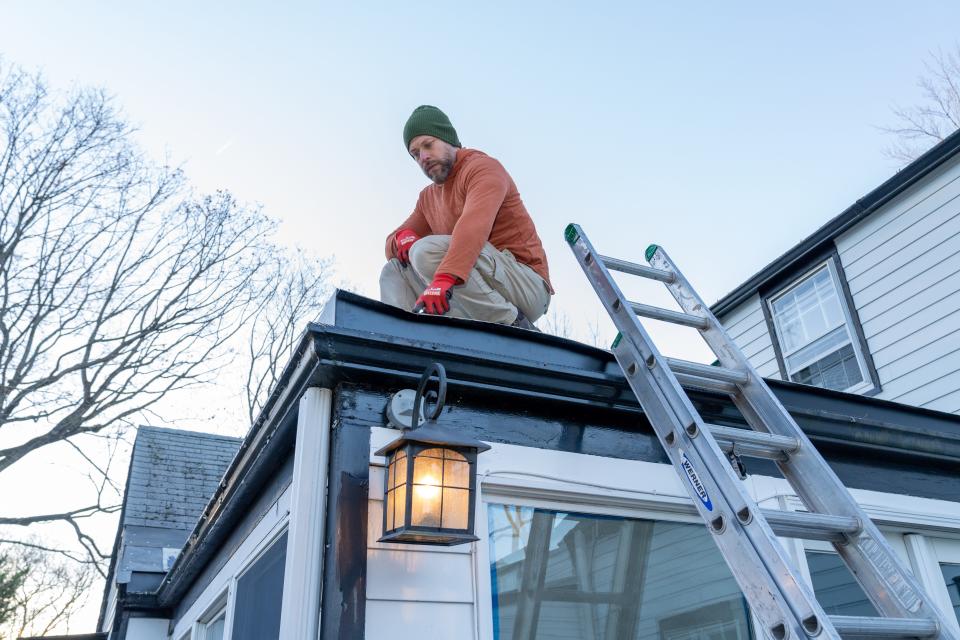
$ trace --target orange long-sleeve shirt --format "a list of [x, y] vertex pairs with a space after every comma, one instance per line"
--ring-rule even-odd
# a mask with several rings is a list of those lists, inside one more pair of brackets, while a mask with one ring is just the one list
[[498, 161], [477, 150], [460, 149], [450, 175], [442, 185], [431, 184], [421, 191], [413, 213], [386, 238], [386, 252], [387, 259], [396, 257], [394, 239], [396, 231], [409, 228], [419, 235], [452, 235], [450, 248], [436, 273], [445, 273], [466, 280], [487, 240], [499, 250], [509, 250], [518, 261], [529, 266], [545, 280], [552, 293], [546, 256], [533, 222], [522, 201], [513, 180]]

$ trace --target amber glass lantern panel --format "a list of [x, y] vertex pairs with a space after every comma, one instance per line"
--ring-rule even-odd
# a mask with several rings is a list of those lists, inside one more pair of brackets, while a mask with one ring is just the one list
[[435, 527], [466, 530], [469, 525], [470, 487], [470, 464], [464, 455], [452, 450], [443, 448], [431, 448], [423, 450], [416, 454], [414, 461], [411, 525], [418, 527]]
[[390, 457], [387, 472], [387, 481], [384, 506], [385, 512], [385, 532], [404, 526], [405, 521], [407, 479], [407, 449], [399, 449]]

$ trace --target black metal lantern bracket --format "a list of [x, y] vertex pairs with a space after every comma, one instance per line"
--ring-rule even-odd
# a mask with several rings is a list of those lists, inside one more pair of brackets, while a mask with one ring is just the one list
[[[403, 445], [409, 438], [419, 442], [441, 446], [468, 447], [475, 448], [477, 453], [489, 450], [490, 446], [478, 440], [437, 424], [437, 420], [444, 409], [448, 385], [446, 371], [442, 364], [435, 362], [429, 365], [422, 375], [414, 399], [411, 417], [410, 428], [403, 430], [403, 435], [376, 452], [375, 455], [384, 456]], [[429, 389], [430, 382], [435, 376], [437, 380], [437, 391]], [[429, 400], [435, 398], [435, 402], [432, 409], [424, 403]], [[415, 431], [416, 437], [410, 437]]]

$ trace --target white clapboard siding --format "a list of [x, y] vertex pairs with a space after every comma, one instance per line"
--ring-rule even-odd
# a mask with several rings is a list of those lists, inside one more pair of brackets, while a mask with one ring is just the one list
[[882, 314], [862, 323], [865, 333], [871, 336], [871, 346], [875, 353], [902, 342], [913, 334], [922, 331], [960, 311], [960, 290], [944, 293], [945, 288], [927, 287], [912, 298], [910, 305], [901, 305], [888, 309]]
[[881, 385], [880, 398], [955, 413], [960, 411], [960, 310], [960, 160], [954, 160], [835, 240], [851, 293]]
[[760, 297], [756, 295], [720, 319], [726, 330], [761, 376], [771, 378], [780, 379], [779, 365], [776, 360], [774, 348], [762, 309]]
[[390, 637], [399, 640], [412, 640], [426, 637], [432, 640], [460, 640], [474, 637], [474, 581], [470, 545], [439, 547], [378, 543], [377, 539], [382, 535], [382, 521], [384, 472], [382, 467], [370, 466], [370, 498], [368, 505], [366, 636], [370, 638]]
[[367, 638], [387, 638], [399, 640], [461, 640], [474, 637], [473, 605], [432, 602], [367, 600], [365, 634]]

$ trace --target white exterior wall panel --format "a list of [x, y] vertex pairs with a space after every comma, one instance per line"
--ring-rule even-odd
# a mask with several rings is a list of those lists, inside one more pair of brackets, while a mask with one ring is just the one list
[[957, 393], [960, 389], [960, 227], [960, 161], [954, 160], [835, 241], [848, 283], [881, 384], [880, 398], [943, 411], [960, 412]]

